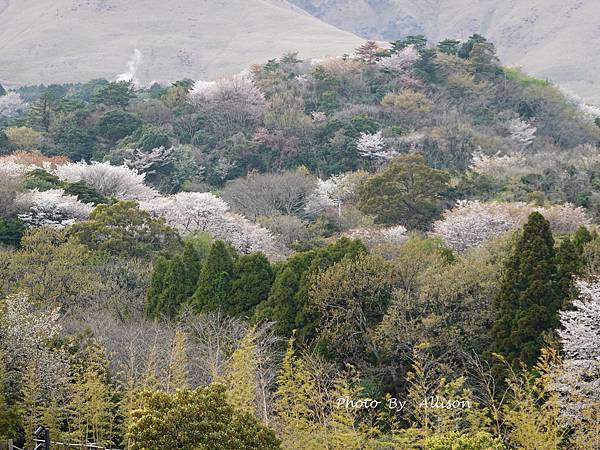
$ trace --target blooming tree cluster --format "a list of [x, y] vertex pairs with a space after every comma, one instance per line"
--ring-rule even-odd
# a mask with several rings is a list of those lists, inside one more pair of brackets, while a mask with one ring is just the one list
[[600, 279], [590, 282], [579, 280], [577, 286], [580, 296], [573, 303], [573, 310], [560, 312], [561, 329], [557, 330], [561, 340], [564, 353], [564, 364], [556, 384], [557, 388], [565, 401], [563, 413], [573, 416], [580, 414], [585, 407], [600, 401]]
[[412, 45], [410, 45], [388, 57], [382, 58], [377, 62], [379, 66], [389, 71], [398, 73], [403, 72], [412, 67], [414, 63], [418, 61], [421, 57], [417, 49]]
[[261, 91], [257, 88], [248, 74], [238, 74], [215, 82], [197, 81], [188, 95], [189, 102], [194, 106], [205, 113], [215, 128], [219, 128], [238, 125], [244, 126], [250, 124], [255, 124], [263, 116], [266, 106], [265, 98]]
[[21, 375], [29, 365], [34, 364], [41, 387], [48, 390], [55, 389], [66, 381], [67, 375], [67, 369], [66, 359], [63, 354], [48, 347], [50, 340], [57, 338], [61, 332], [62, 328], [59, 322], [59, 309], [47, 310], [41, 310], [32, 305], [27, 295], [23, 294], [10, 295], [5, 299], [3, 312], [0, 322], [0, 338], [3, 347], [6, 351], [6, 359], [7, 377], [10, 383], [19, 384]]
[[24, 102], [19, 94], [15, 92], [9, 92], [5, 95], [0, 97], [0, 118], [10, 118], [18, 115], [24, 112], [28, 109], [28, 105]]
[[522, 120], [518, 119], [514, 119], [509, 121], [507, 125], [511, 141], [521, 150], [524, 150], [533, 143], [537, 129], [537, 128], [530, 124]]
[[90, 165], [85, 162], [79, 162], [65, 164], [57, 167], [54, 172], [61, 180], [73, 183], [74, 182], [82, 181], [103, 195], [124, 200], [146, 200], [157, 196], [158, 192], [145, 184], [144, 181], [145, 175], [134, 169], [131, 169], [125, 165], [121, 166], [114, 166], [107, 162], [92, 162]]
[[270, 232], [240, 215], [231, 212], [227, 203], [210, 193], [183, 192], [171, 196], [154, 198], [140, 203], [141, 208], [158, 217], [163, 217], [169, 225], [177, 229], [184, 234], [199, 231], [210, 233], [216, 238], [230, 242], [235, 248], [244, 253], [261, 251], [270, 257], [276, 259], [282, 254]]
[[93, 205], [80, 202], [76, 196], [66, 195], [63, 189], [52, 189], [44, 191], [34, 189], [18, 195], [15, 201], [16, 205], [25, 212], [18, 217], [30, 226], [43, 226], [45, 225], [63, 228], [74, 223], [79, 220], [84, 220], [88, 218], [93, 208]]
[[531, 169], [527, 167], [527, 162], [524, 156], [517, 154], [511, 154], [503, 155], [499, 152], [492, 156], [479, 152], [474, 152], [470, 169], [476, 173], [502, 179], [506, 179], [515, 176], [522, 176], [531, 173]]
[[338, 215], [341, 215], [341, 208], [343, 204], [355, 194], [356, 188], [356, 184], [352, 178], [347, 174], [342, 174], [329, 177], [326, 181], [319, 179], [317, 182], [317, 186], [315, 190], [308, 199], [305, 209], [309, 214], [317, 214], [327, 209], [336, 208], [338, 211]]
[[529, 215], [535, 211], [539, 211], [549, 221], [553, 231], [558, 234], [574, 233], [580, 226], [587, 226], [591, 223], [584, 210], [571, 204], [557, 205], [547, 208], [536, 207], [523, 202], [507, 203], [488, 203], [462, 200], [453, 209], [445, 211], [441, 220], [434, 223], [433, 229], [435, 233], [442, 237], [447, 244], [455, 250], [462, 251], [468, 248], [479, 245], [488, 240], [495, 238], [508, 231], [518, 229], [526, 222]]
[[407, 229], [401, 225], [395, 225], [397, 226], [383, 227], [379, 227], [359, 228], [348, 231], [345, 235], [353, 239], [359, 239], [369, 247], [387, 244], [398, 245], [408, 240]]
[[356, 145], [359, 155], [368, 159], [375, 160], [381, 160], [386, 161], [391, 159], [397, 155], [397, 152], [390, 150], [386, 148], [384, 139], [380, 130], [375, 134], [361, 132], [361, 134]]
[[124, 160], [125, 165], [136, 172], [148, 175], [156, 174], [160, 169], [160, 168], [172, 163], [174, 159], [175, 147], [166, 148], [162, 146], [153, 149], [149, 152], [145, 152], [139, 149], [135, 149], [131, 151], [131, 157]]

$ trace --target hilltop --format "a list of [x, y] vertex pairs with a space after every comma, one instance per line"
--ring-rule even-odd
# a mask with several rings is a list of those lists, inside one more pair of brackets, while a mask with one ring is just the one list
[[577, 0], [530, 0], [526, 2], [500, 2], [493, 0], [473, 2], [465, 0], [429, 0], [416, 2], [405, 0], [290, 0], [295, 4], [336, 27], [350, 31], [366, 38], [382, 40], [395, 40], [413, 34], [425, 34], [433, 43], [448, 36], [463, 40], [473, 33], [482, 34], [497, 45], [498, 54], [506, 64], [520, 66], [537, 77], [552, 80], [571, 93], [575, 93], [591, 103], [600, 103], [597, 74], [600, 68], [600, 62], [595, 51], [600, 40], [596, 21], [600, 14], [600, 3]]

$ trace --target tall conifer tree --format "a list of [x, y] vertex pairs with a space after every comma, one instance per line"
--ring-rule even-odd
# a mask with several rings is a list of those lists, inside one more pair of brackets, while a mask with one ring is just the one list
[[222, 241], [216, 241], [212, 246], [208, 256], [201, 270], [197, 288], [192, 298], [191, 303], [196, 310], [203, 311], [214, 310], [222, 308], [227, 304], [230, 298], [232, 286], [232, 281], [234, 273], [234, 258], [235, 252], [229, 245]]
[[532, 366], [536, 361], [540, 350], [544, 343], [544, 334], [558, 327], [558, 310], [562, 303], [560, 286], [555, 258], [554, 242], [549, 223], [540, 213], [534, 212], [529, 217], [512, 253], [507, 262], [499, 294], [495, 302], [497, 317], [492, 331], [496, 352], [502, 354], [512, 363], [520, 361]]

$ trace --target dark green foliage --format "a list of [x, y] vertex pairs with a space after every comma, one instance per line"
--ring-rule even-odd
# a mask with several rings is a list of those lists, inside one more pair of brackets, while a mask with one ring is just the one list
[[14, 246], [18, 246], [22, 237], [26, 230], [26, 226], [22, 221], [17, 218], [0, 218], [0, 243], [7, 245]]
[[441, 41], [437, 44], [437, 48], [440, 52], [452, 55], [457, 55], [461, 45], [460, 41], [453, 39], [446, 39]]
[[37, 189], [41, 191], [47, 191], [45, 190], [60, 188], [62, 184], [58, 177], [42, 169], [35, 169], [26, 173], [24, 184], [23, 184], [26, 189]]
[[6, 95], [6, 91], [4, 87], [0, 84], [0, 96], [2, 96]]
[[530, 216], [506, 264], [499, 294], [495, 300], [496, 318], [492, 331], [494, 342], [494, 351], [503, 355], [512, 363], [522, 362], [531, 365], [535, 364], [547, 333], [557, 328], [559, 324], [557, 311], [562, 305], [562, 294], [555, 257], [554, 241], [549, 223], [540, 213], [534, 212]]
[[232, 283], [232, 291], [230, 304], [227, 309], [230, 314], [249, 317], [253, 315], [256, 305], [266, 300], [270, 291], [274, 276], [273, 270], [267, 258], [261, 253], [255, 253], [241, 256], [235, 261], [234, 268], [235, 276]]
[[[196, 290], [201, 267], [199, 256], [191, 243], [186, 243], [183, 253], [175, 256], [172, 260], [168, 262], [166, 268], [161, 266], [160, 270], [165, 270], [164, 278], [162, 278], [163, 288], [158, 297], [153, 313], [155, 317], [165, 317], [173, 319], [177, 316], [182, 305], [187, 303]], [[157, 280], [161, 279], [157, 274]]]
[[0, 130], [0, 156], [10, 153], [13, 149], [13, 146], [5, 132]]
[[373, 215], [378, 223], [394, 224], [399, 223], [411, 228], [426, 229], [442, 207], [441, 196], [448, 188], [449, 176], [447, 172], [431, 168], [427, 165], [425, 159], [420, 155], [412, 154], [395, 158], [387, 168], [370, 178], [359, 190], [359, 209], [367, 214]]
[[159, 317], [161, 314], [160, 307], [161, 309], [161, 298], [165, 288], [165, 282], [167, 271], [169, 267], [169, 262], [163, 255], [159, 255], [154, 261], [149, 287], [147, 295], [146, 312], [149, 317]]
[[120, 81], [118, 82], [112, 82], [100, 89], [94, 96], [94, 103], [98, 104], [102, 104], [107, 106], [126, 107], [134, 96], [133, 85], [129, 82]]
[[228, 244], [222, 241], [216, 241], [212, 246], [210, 251], [202, 267], [198, 281], [197, 288], [191, 299], [191, 305], [198, 311], [208, 311], [221, 309], [225, 311], [229, 309], [230, 305], [234, 275], [235, 250]]
[[593, 240], [598, 237], [596, 230], [592, 234], [586, 226], [581, 226], [572, 237], [573, 243], [577, 250], [580, 255], [583, 251], [584, 246], [589, 242]]
[[255, 320], [259, 321], [264, 320], [275, 321], [279, 333], [289, 336], [296, 329], [298, 342], [313, 339], [318, 321], [318, 317], [309, 305], [308, 296], [308, 290], [315, 274], [346, 258], [353, 258], [368, 251], [360, 241], [341, 238], [336, 243], [320, 248], [295, 254], [277, 268], [275, 279], [268, 298], [256, 307]]
[[65, 155], [74, 161], [83, 160], [90, 160], [95, 153], [96, 149], [96, 141], [95, 137], [90, 130], [79, 124], [69, 122], [55, 133], [54, 138], [56, 148], [50, 153], [57, 155]]
[[165, 224], [164, 219], [155, 219], [148, 213], [139, 209], [136, 202], [130, 201], [121, 201], [111, 205], [101, 204], [92, 211], [89, 220], [75, 224], [70, 229], [70, 234], [92, 250], [108, 253], [114, 255], [146, 257], [156, 252], [172, 252], [180, 248], [181, 241], [176, 231]]
[[105, 113], [100, 119], [98, 125], [98, 134], [103, 137], [114, 142], [131, 134], [139, 128], [142, 124], [142, 120], [137, 115], [121, 110], [115, 110]]
[[106, 204], [110, 203], [110, 199], [103, 195], [99, 193], [93, 188], [89, 186], [83, 181], [72, 183], [68, 183], [64, 189], [66, 194], [77, 196], [79, 200], [84, 203], [91, 203], [95, 205], [102, 204]]
[[571, 239], [568, 237], [561, 242], [556, 255], [557, 273], [557, 279], [561, 293], [563, 308], [568, 307], [573, 299], [577, 297], [573, 276], [581, 274], [583, 263], [582, 253], [578, 249]]

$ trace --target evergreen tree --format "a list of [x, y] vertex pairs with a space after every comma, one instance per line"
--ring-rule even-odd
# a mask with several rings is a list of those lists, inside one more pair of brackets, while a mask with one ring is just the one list
[[164, 288], [159, 297], [156, 315], [165, 316], [172, 319], [176, 317], [182, 305], [187, 302], [196, 290], [198, 279], [200, 272], [200, 261], [197, 253], [192, 244], [188, 242], [185, 246], [183, 253], [174, 257], [172, 261], [168, 262], [164, 282]]
[[596, 230], [592, 234], [586, 226], [581, 226], [575, 233], [573, 236], [573, 243], [577, 250], [580, 255], [583, 253], [583, 249], [585, 245], [593, 240], [598, 237]]
[[293, 330], [297, 330], [298, 341], [310, 340], [314, 335], [318, 321], [318, 317], [309, 303], [308, 294], [309, 288], [314, 279], [315, 274], [346, 258], [352, 258], [367, 252], [366, 247], [358, 240], [351, 240], [347, 238], [341, 238], [335, 243], [325, 247], [293, 255], [278, 269], [268, 298], [257, 306], [254, 319], [258, 321], [263, 320], [276, 321], [277, 331], [281, 334], [290, 336]]
[[506, 264], [499, 294], [495, 300], [496, 318], [492, 331], [495, 351], [505, 356], [510, 363], [521, 361], [531, 366], [535, 363], [544, 342], [544, 335], [558, 326], [558, 310], [561, 305], [561, 288], [557, 280], [558, 276], [555, 258], [554, 242], [549, 223], [540, 213], [534, 212], [530, 216]]
[[574, 286], [574, 275], [579, 275], [582, 265], [582, 258], [572, 240], [567, 237], [561, 243], [556, 254], [557, 274], [557, 280], [560, 290], [562, 305], [562, 309], [566, 308], [576, 296], [576, 290]]
[[160, 255], [154, 260], [153, 269], [150, 279], [150, 284], [147, 295], [146, 310], [149, 317], [158, 317], [161, 313], [160, 308], [161, 304], [161, 300], [165, 287], [166, 274], [169, 266], [168, 260], [164, 256]]
[[4, 87], [0, 84], [0, 97], [6, 95], [6, 91]]
[[242, 255], [235, 263], [234, 269], [235, 277], [232, 283], [232, 293], [229, 304], [225, 311], [233, 315], [240, 315], [251, 316], [254, 312], [256, 305], [267, 299], [274, 277], [273, 269], [265, 255], [261, 253], [254, 253], [247, 255]]
[[203, 266], [199, 276], [197, 289], [192, 297], [191, 303], [197, 311], [208, 311], [226, 307], [230, 299], [234, 272], [234, 262], [235, 250], [229, 245], [222, 241], [216, 241], [212, 246], [208, 256]]

